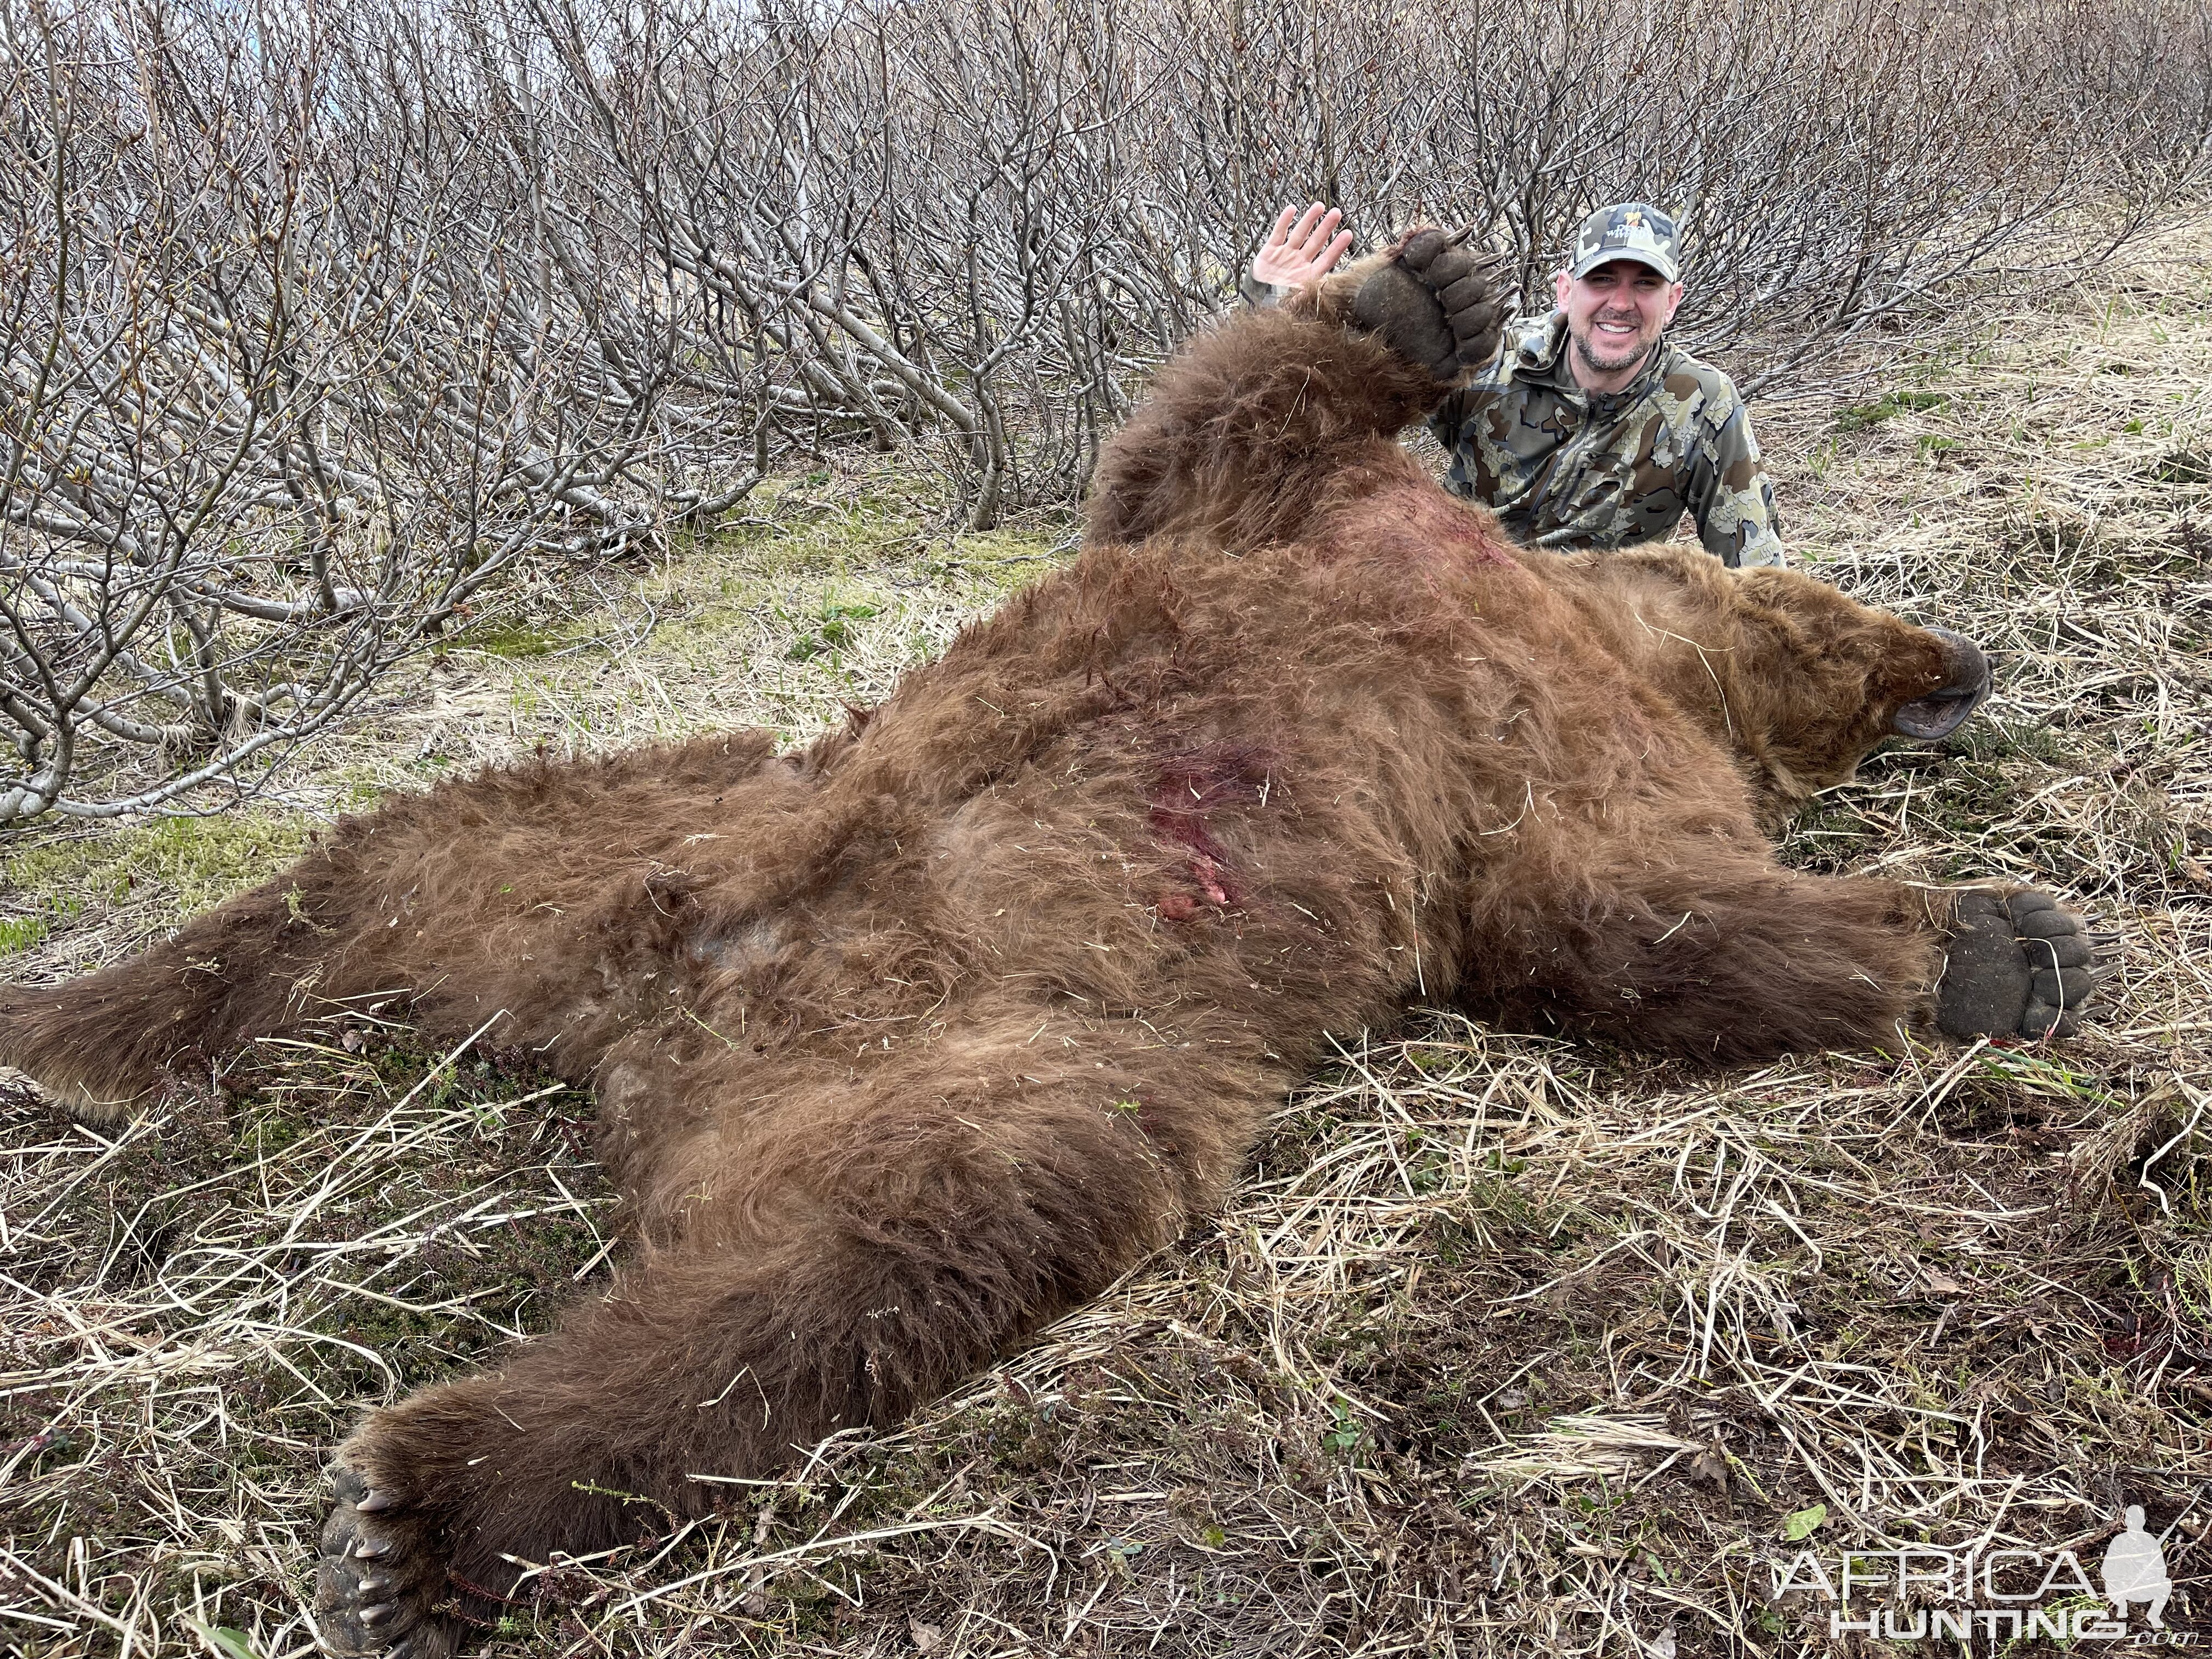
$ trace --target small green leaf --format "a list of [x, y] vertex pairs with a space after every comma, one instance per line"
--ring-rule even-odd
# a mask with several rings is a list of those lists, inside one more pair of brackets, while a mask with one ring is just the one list
[[229, 1627], [210, 1626], [198, 1620], [187, 1618], [185, 1621], [222, 1659], [258, 1659], [244, 1632]]
[[1825, 1504], [1816, 1504], [1810, 1507], [1793, 1513], [1786, 1518], [1784, 1534], [1786, 1541], [1796, 1542], [1803, 1540], [1821, 1526], [1826, 1519], [1827, 1512]]

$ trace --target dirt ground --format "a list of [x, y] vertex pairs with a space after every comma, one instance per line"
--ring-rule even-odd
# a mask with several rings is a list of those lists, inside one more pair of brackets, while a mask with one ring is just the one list
[[[2094, 913], [2115, 973], [2094, 1033], [2071, 1045], [1833, 1055], [1720, 1074], [1484, 1030], [1439, 1013], [1354, 1042], [1278, 1115], [1231, 1211], [896, 1434], [832, 1441], [790, 1480], [730, 1483], [726, 1512], [644, 1550], [546, 1572], [543, 1595], [483, 1635], [485, 1655], [1715, 1655], [2110, 1651], [2118, 1642], [2069, 1635], [2129, 1504], [2164, 1544], [2171, 1638], [2212, 1641], [2212, 268], [2202, 238], [2170, 238], [2087, 290], [2005, 307], [1839, 398], [1761, 411], [1796, 558], [1859, 596], [1976, 636], [1997, 664], [1995, 699], [1953, 740], [1887, 749], [1792, 831], [1786, 853], [1806, 867], [2038, 880]], [[359, 1412], [540, 1329], [620, 1249], [578, 1092], [412, 1044], [402, 1024], [357, 1019], [275, 1043], [112, 1134], [76, 1124], [20, 1087], [0, 1087], [0, 1650], [40, 1654], [303, 1656], [322, 1456]], [[934, 532], [927, 485], [857, 464], [784, 479], [732, 530], [647, 572], [598, 573], [519, 596], [246, 808], [218, 817], [34, 831], [5, 851], [0, 975], [45, 981], [107, 960], [284, 861], [331, 812], [541, 744], [582, 751], [742, 721], [803, 735], [838, 717], [1073, 544], [1066, 522], [978, 538]], [[1972, 1547], [1982, 1607], [2040, 1610], [2019, 1638], [1932, 1574]], [[1831, 1600], [1839, 1573], [1894, 1580], [1901, 1549], [1916, 1581]]]

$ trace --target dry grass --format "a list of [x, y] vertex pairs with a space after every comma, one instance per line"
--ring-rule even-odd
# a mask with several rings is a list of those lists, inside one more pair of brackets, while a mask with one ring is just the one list
[[[1767, 419], [1800, 557], [1858, 594], [1973, 634], [1997, 659], [2001, 688], [1987, 714], [1942, 748], [1890, 750], [1799, 826], [1789, 853], [1808, 866], [2037, 878], [2075, 895], [2102, 919], [2119, 972], [2097, 1033], [2070, 1048], [1823, 1057], [1718, 1076], [1420, 1017], [1406, 1035], [1358, 1042], [1279, 1115], [1231, 1211], [898, 1435], [838, 1439], [789, 1481], [731, 1485], [726, 1515], [631, 1555], [549, 1572], [546, 1596], [486, 1637], [488, 1655], [1109, 1654], [1773, 1655], [1838, 1652], [1820, 1604], [1770, 1599], [1790, 1517], [1825, 1553], [1970, 1539], [2100, 1550], [2124, 1501], [2171, 1522], [2172, 1625], [2211, 1631], [2212, 1235], [2201, 1162], [2212, 1111], [2212, 286], [2201, 244], [2175, 240], [2093, 294], [1992, 319], [1978, 342], [1899, 371], [1849, 409], [1798, 407]], [[492, 1352], [599, 1272], [612, 1243], [611, 1198], [581, 1152], [585, 1098], [360, 1020], [264, 1049], [230, 1077], [108, 1137], [16, 1092], [0, 1101], [0, 1640], [40, 1654], [301, 1654], [320, 1456], [361, 1408]], [[487, 628], [297, 785], [291, 814], [161, 860], [167, 829], [33, 842], [0, 919], [47, 925], [0, 970], [44, 976], [110, 957], [214, 886], [252, 879], [301, 819], [395, 782], [544, 741], [582, 749], [738, 719], [805, 728], [859, 701], [1051, 550], [1055, 538], [927, 539], [872, 477], [817, 475], [762, 507], [777, 531], [694, 553], [574, 616], [550, 597]]]

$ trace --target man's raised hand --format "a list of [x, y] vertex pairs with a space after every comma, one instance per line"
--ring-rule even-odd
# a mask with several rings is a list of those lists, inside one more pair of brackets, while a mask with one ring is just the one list
[[1286, 207], [1277, 220], [1267, 240], [1252, 261], [1252, 276], [1258, 282], [1291, 289], [1305, 286], [1328, 275], [1353, 243], [1352, 232], [1340, 230], [1342, 211], [1315, 201], [1302, 213]]

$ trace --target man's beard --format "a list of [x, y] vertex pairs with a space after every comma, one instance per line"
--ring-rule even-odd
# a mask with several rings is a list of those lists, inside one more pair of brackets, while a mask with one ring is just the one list
[[1574, 347], [1584, 365], [1600, 374], [1614, 374], [1639, 363], [1648, 356], [1653, 343], [1644, 338], [1639, 331], [1632, 346], [1624, 349], [1623, 355], [1612, 361], [1601, 358], [1594, 348], [1595, 329], [1603, 318], [1593, 318], [1588, 332], [1574, 337]]

